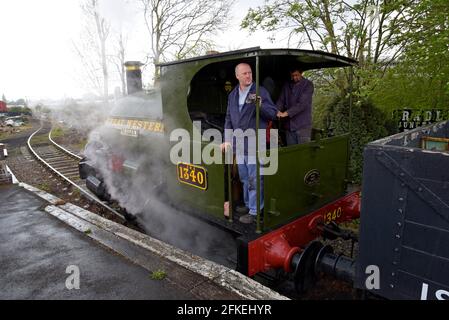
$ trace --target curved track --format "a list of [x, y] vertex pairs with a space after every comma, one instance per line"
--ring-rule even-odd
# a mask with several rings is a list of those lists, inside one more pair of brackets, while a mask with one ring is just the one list
[[[81, 192], [81, 194], [98, 205], [103, 207], [124, 221], [125, 221], [125, 217], [92, 194], [85, 186], [84, 181], [79, 176], [78, 163], [81, 158], [80, 156], [61, 146], [52, 140], [51, 135], [52, 128], [48, 125], [42, 125], [39, 129], [30, 135], [27, 143], [29, 149], [32, 153], [45, 167], [49, 169], [61, 179], [68, 183]], [[33, 143], [31, 139], [39, 132], [46, 134], [48, 131], [48, 140], [42, 140], [37, 143]]]

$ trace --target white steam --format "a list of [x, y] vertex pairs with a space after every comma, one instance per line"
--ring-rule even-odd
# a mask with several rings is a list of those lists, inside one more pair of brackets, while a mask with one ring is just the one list
[[[138, 138], [120, 135], [120, 128], [104, 124], [90, 134], [88, 143], [84, 153], [101, 174], [111, 196], [124, 208], [130, 213], [136, 216], [150, 235], [181, 248], [224, 264], [229, 264], [225, 257], [231, 256], [234, 260], [236, 256], [234, 239], [227, 233], [175, 209], [168, 202], [169, 195], [161, 188], [167, 168], [165, 163], [169, 162], [169, 153], [168, 138], [157, 132], [145, 132], [141, 130]], [[134, 96], [125, 98], [119, 103], [126, 108], [127, 102], [136, 106], [147, 105], [147, 108], [159, 108], [154, 99], [150, 100]], [[140, 119], [153, 112], [141, 107], [142, 114], [136, 114], [137, 108], [129, 108], [129, 112]], [[122, 173], [113, 172], [112, 158], [119, 162], [124, 160]]]

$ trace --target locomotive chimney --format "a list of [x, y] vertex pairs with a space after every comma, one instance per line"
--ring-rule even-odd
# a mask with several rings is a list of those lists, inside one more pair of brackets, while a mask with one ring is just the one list
[[142, 91], [142, 76], [141, 69], [140, 69], [143, 64], [141, 62], [135, 61], [128, 61], [124, 63], [126, 70], [127, 92], [128, 95], [141, 91]]

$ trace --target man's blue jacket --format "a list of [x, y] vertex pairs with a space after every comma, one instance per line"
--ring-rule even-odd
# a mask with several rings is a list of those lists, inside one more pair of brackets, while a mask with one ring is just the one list
[[[244, 131], [248, 129], [256, 129], [256, 109], [255, 100], [250, 101], [249, 97], [255, 96], [256, 90], [256, 86], [253, 82], [247, 96], [245, 103], [242, 108], [241, 113], [239, 110], [239, 88], [238, 84], [230, 93], [228, 99], [227, 111], [225, 123], [225, 129], [241, 129]], [[276, 119], [277, 109], [268, 92], [264, 87], [260, 86], [259, 89], [259, 94], [262, 100], [260, 111], [259, 129], [266, 129], [268, 121]], [[234, 145], [234, 153], [235, 151], [235, 143]], [[245, 150], [247, 150], [247, 146], [245, 146]]]
[[[248, 98], [256, 93], [256, 88], [255, 83], [253, 83], [249, 92], [245, 103], [242, 108], [241, 113], [239, 110], [239, 86], [236, 86], [229, 95], [228, 100], [227, 111], [225, 123], [225, 129], [240, 129], [244, 130], [251, 128], [255, 130], [256, 128], [256, 108], [254, 100], [250, 102]], [[260, 111], [260, 116], [259, 129], [266, 129], [268, 121], [276, 119], [277, 109], [272, 101], [268, 92], [264, 87], [260, 86], [259, 89], [259, 94], [262, 100]]]

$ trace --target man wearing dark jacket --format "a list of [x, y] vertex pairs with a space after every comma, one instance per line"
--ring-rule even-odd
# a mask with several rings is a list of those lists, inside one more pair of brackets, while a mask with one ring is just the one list
[[[245, 138], [243, 143], [239, 145], [234, 144], [233, 152], [236, 152], [239, 176], [243, 184], [244, 200], [246, 208], [240, 209], [240, 213], [249, 212], [240, 218], [241, 223], [252, 223], [257, 213], [257, 203], [255, 147], [254, 142], [256, 133], [256, 87], [252, 80], [252, 71], [250, 66], [245, 63], [241, 63], [236, 66], [235, 71], [236, 77], [239, 81], [239, 85], [233, 89], [229, 95], [225, 125], [225, 129], [251, 131], [247, 129], [253, 129], [252, 137]], [[264, 130], [267, 126], [267, 122], [276, 118], [277, 110], [266, 89], [261, 86], [259, 88], [259, 99], [261, 99], [260, 116], [259, 128]], [[261, 189], [260, 194], [261, 210], [263, 207], [263, 177], [261, 174], [260, 185]], [[221, 145], [223, 149], [229, 147], [229, 141]], [[265, 144], [265, 141], [260, 142]]]
[[299, 144], [311, 141], [312, 121], [312, 96], [314, 91], [314, 87], [312, 82], [302, 76], [303, 70], [296, 68], [291, 71], [291, 82], [284, 85], [280, 96], [277, 102], [277, 109], [278, 107], [277, 117], [283, 120], [283, 129], [285, 130], [286, 134], [287, 145]]

